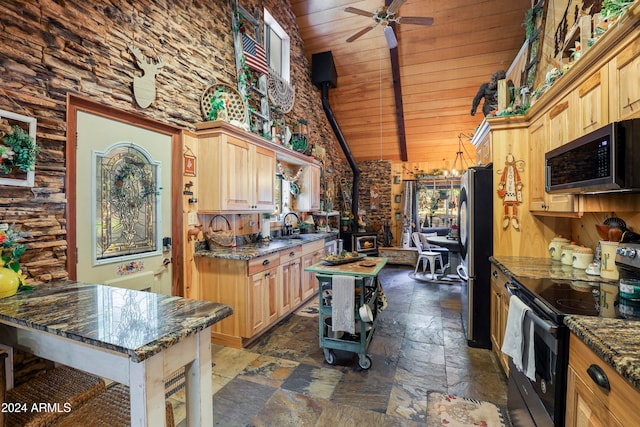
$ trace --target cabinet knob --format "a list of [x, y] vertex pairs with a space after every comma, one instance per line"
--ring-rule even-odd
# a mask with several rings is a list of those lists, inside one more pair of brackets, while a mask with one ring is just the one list
[[270, 260], [266, 259], [265, 259], [262, 264], [266, 266], [266, 265], [270, 264]]
[[492, 275], [496, 280], [498, 277], [498, 273], [495, 269], [493, 272], [492, 270]]
[[602, 368], [595, 364], [593, 364], [587, 369], [587, 373], [594, 382], [599, 386], [607, 390], [610, 390], [610, 384], [607, 377], [606, 373], [602, 369]]
[[295, 252], [293, 251], [292, 250], [289, 254], [290, 258], [291, 257], [295, 256]]
[[266, 272], [268, 273], [265, 273], [265, 277], [270, 277], [271, 273], [270, 272]]

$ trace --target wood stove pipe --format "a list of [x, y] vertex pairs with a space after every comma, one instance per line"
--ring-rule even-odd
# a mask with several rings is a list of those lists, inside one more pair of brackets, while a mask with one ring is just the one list
[[322, 105], [328, 120], [333, 130], [345, 156], [352, 170], [353, 174], [352, 199], [352, 213], [354, 218], [358, 218], [359, 203], [359, 184], [360, 172], [336, 120], [329, 102], [329, 88], [333, 86], [331, 82], [323, 82], [319, 85], [322, 92]]

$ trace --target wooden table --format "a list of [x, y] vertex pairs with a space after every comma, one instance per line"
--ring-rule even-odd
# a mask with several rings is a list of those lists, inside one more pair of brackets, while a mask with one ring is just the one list
[[[49, 284], [38, 285], [34, 290], [21, 292], [14, 296], [0, 299], [0, 342], [10, 350], [14, 348], [130, 386], [131, 426], [165, 426], [165, 388], [163, 380], [184, 366], [186, 381], [187, 426], [213, 426], [211, 344], [210, 333], [211, 325], [232, 314], [232, 307], [222, 304], [99, 285], [62, 281]], [[12, 387], [12, 376], [7, 379], [8, 387]], [[13, 366], [9, 360], [8, 371]]]

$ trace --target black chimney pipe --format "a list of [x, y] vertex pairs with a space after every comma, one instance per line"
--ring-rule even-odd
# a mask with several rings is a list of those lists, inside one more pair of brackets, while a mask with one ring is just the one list
[[329, 90], [332, 85], [328, 80], [320, 84], [322, 93], [322, 105], [328, 120], [339, 142], [343, 152], [352, 170], [353, 174], [352, 199], [352, 211], [354, 218], [358, 219], [359, 201], [359, 189], [358, 191], [359, 184], [360, 172], [352, 155], [344, 137], [335, 118], [329, 102]]

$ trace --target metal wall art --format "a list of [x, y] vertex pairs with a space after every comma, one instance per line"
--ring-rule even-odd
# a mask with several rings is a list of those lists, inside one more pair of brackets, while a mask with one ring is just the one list
[[158, 191], [160, 184], [160, 164], [153, 161], [144, 148], [129, 142], [122, 142], [112, 146], [103, 152], [94, 152], [94, 184], [96, 199], [93, 229], [95, 230], [95, 263], [119, 262], [142, 255], [157, 255], [161, 253], [161, 246], [158, 238], [161, 220], [160, 215], [160, 199]]

